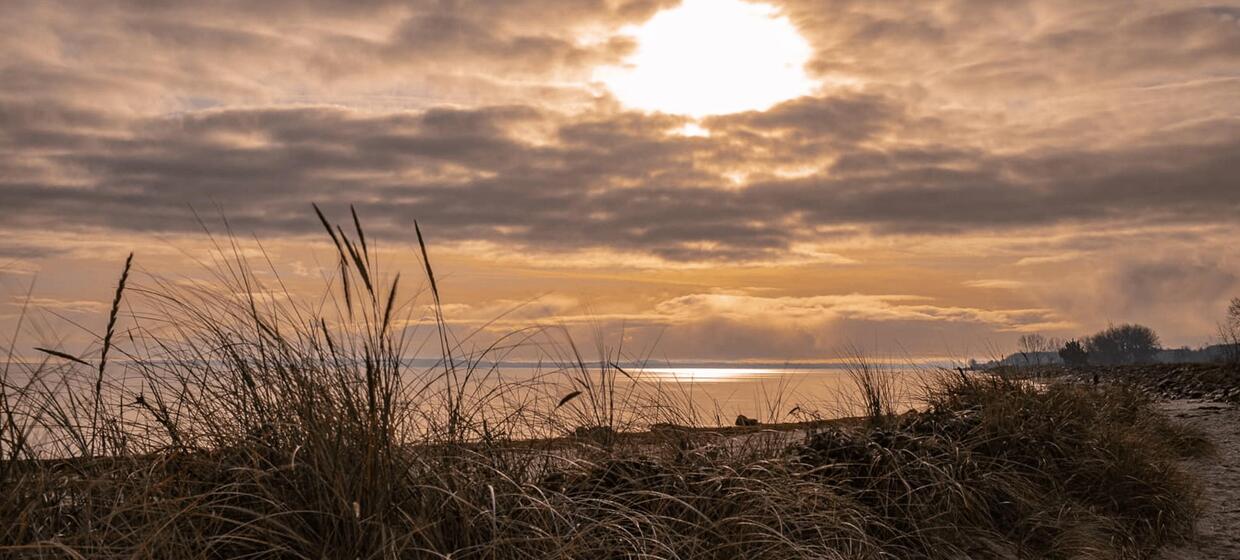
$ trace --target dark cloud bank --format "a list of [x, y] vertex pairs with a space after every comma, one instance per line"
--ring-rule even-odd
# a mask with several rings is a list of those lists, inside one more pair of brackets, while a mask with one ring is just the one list
[[[945, 233], [1098, 221], [1203, 223], [1231, 220], [1239, 208], [1240, 124], [1235, 109], [1212, 104], [1227, 90], [1205, 86], [1194, 100], [1163, 96], [1170, 123], [1141, 116], [1143, 99], [1127, 91], [1222, 80], [1236, 87], [1240, 32], [1235, 7], [1149, 3], [1133, 11], [1123, 2], [1091, 3], [1087, 10], [1068, 3], [971, 1], [928, 3], [791, 2], [785, 9], [819, 51], [812, 66], [825, 76], [847, 71], [872, 83], [785, 102], [767, 111], [712, 117], [703, 122], [710, 138], [679, 136], [679, 117], [630, 113], [604, 103], [582, 111], [549, 107], [534, 97], [498, 106], [389, 110], [282, 102], [310, 85], [367, 100], [360, 90], [332, 85], [347, 78], [374, 89], [397, 84], [383, 74], [486, 76], [562, 76], [621, 59], [631, 48], [617, 28], [647, 18], [665, 2], [531, 2], [313, 3], [105, 5], [18, 3], [2, 47], [7, 61], [0, 69], [0, 199], [8, 228], [194, 229], [185, 207], [220, 205], [239, 227], [277, 233], [305, 233], [309, 201], [338, 206], [353, 201], [387, 233], [399, 236], [416, 216], [446, 238], [491, 240], [542, 247], [602, 246], [647, 251], [673, 260], [752, 258], [783, 249], [826, 225], [858, 225], [875, 232]], [[1026, 97], [994, 90], [1034, 90], [1046, 98], [1099, 96], [1113, 107], [1081, 109], [1035, 127], [997, 111], [935, 106], [952, 97], [1008, 102]], [[1119, 120], [1129, 124], [1111, 142], [1081, 142], [1094, 124]], [[589, 29], [611, 29], [587, 41], [575, 35]], [[1088, 90], [1103, 83], [1119, 89], [1101, 95]]]
[[[898, 134], [912, 126], [895, 102], [874, 96], [793, 100], [764, 113], [718, 117], [706, 123], [715, 134], [705, 139], [676, 136], [677, 118], [619, 113], [570, 116], [525, 106], [374, 115], [336, 108], [229, 109], [138, 119], [100, 130], [89, 128], [115, 117], [51, 107], [5, 109], [0, 199], [8, 226], [40, 228], [96, 226], [125, 229], [183, 230], [196, 228], [185, 208], [221, 206], [240, 228], [299, 234], [315, 225], [306, 217], [310, 200], [330, 205], [354, 202], [381, 228], [398, 235], [416, 217], [447, 238], [493, 240], [552, 247], [564, 245], [603, 246], [652, 251], [668, 258], [749, 257], [811, 236], [816, 225], [858, 224], [880, 232], [930, 233], [1095, 221], [1199, 223], [1232, 220], [1240, 206], [1235, 178], [1240, 177], [1240, 138], [1198, 138], [1186, 133], [1138, 145], [1106, 148], [1044, 149], [998, 154], [936, 142], [886, 147], [868, 145], [875, 134]], [[782, 178], [766, 169], [803, 165], [822, 166], [806, 177]], [[753, 172], [751, 183], [735, 186], [725, 175], [737, 169]], [[522, 128], [547, 129], [544, 140], [521, 138]], [[713, 255], [691, 249], [707, 242], [714, 244]]]

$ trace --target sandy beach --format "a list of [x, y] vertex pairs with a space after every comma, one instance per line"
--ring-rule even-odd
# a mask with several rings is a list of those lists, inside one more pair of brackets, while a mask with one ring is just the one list
[[1158, 558], [1165, 560], [1212, 559], [1240, 558], [1240, 407], [1201, 400], [1178, 399], [1161, 402], [1161, 407], [1168, 415], [1197, 427], [1207, 434], [1217, 447], [1214, 456], [1184, 461], [1186, 469], [1197, 477], [1202, 486], [1204, 513], [1197, 526], [1197, 536], [1194, 542], [1164, 550]]

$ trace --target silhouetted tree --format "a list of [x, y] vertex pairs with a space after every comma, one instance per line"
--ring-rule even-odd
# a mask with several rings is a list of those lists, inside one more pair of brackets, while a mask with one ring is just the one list
[[1085, 348], [1090, 360], [1094, 363], [1110, 365], [1119, 364], [1145, 363], [1151, 361], [1159, 350], [1159, 338], [1152, 329], [1139, 324], [1126, 324], [1118, 326], [1112, 326], [1086, 339]]
[[1072, 366], [1082, 366], [1087, 364], [1089, 355], [1084, 346], [1078, 341], [1074, 339], [1065, 343], [1063, 347], [1059, 349], [1058, 354], [1065, 364]]
[[1240, 297], [1232, 298], [1223, 321], [1219, 325], [1219, 335], [1223, 345], [1224, 359], [1229, 362], [1240, 363]]

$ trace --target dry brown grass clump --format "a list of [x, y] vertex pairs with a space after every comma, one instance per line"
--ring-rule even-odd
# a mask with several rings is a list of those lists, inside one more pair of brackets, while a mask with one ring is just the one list
[[1012, 555], [1037, 558], [1139, 558], [1161, 545], [1189, 535], [1198, 512], [1196, 486], [1175, 464], [1177, 458], [1209, 452], [1201, 436], [1161, 416], [1143, 391], [1120, 385], [1097, 387], [1069, 384], [1043, 386], [996, 377], [962, 378], [946, 375], [931, 389], [926, 412], [887, 417], [881, 421], [849, 428], [832, 428], [814, 436], [801, 448], [800, 461], [825, 482], [846, 490], [843, 494], [874, 509], [895, 531], [882, 539], [914, 557], [935, 557], [932, 551], [964, 546], [965, 554], [984, 557]]
[[[1138, 557], [1155, 546], [1188, 534], [1194, 515], [1194, 490], [1172, 459], [1200, 447], [1190, 435], [1155, 413], [1144, 396], [1123, 388], [1039, 387], [996, 379], [956, 379], [935, 384], [926, 413], [894, 416], [881, 383], [864, 390], [872, 421], [818, 431], [790, 445], [787, 438], [748, 435], [729, 440], [671, 437], [630, 444], [611, 436], [638, 425], [693, 420], [669, 400], [626, 392], [628, 372], [605, 352], [594, 368], [569, 344], [570, 368], [553, 372], [563, 383], [506, 380], [491, 364], [540, 330], [519, 331], [478, 353], [460, 353], [461, 344], [446, 327], [425, 246], [421, 247], [442, 361], [434, 368], [414, 368], [407, 359], [414, 306], [401, 298], [399, 276], [385, 277], [361, 227], [334, 227], [320, 214], [339, 256], [336, 294], [317, 307], [296, 307], [237, 258], [218, 269], [219, 286], [187, 287], [152, 279], [146, 285], [122, 281], [111, 316], [133, 297], [123, 332], [112, 318], [96, 359], [48, 347], [43, 363], [6, 365], [0, 396], [0, 556], [24, 558], [791, 558]], [[571, 446], [531, 445], [522, 438], [570, 434], [575, 426], [606, 437], [584, 437]]]

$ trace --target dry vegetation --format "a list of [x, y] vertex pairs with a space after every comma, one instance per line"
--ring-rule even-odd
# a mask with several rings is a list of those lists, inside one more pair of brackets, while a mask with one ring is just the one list
[[[335, 228], [323, 220], [341, 257], [333, 293], [314, 308], [294, 306], [237, 258], [219, 261], [217, 286], [187, 286], [153, 279], [144, 287], [122, 277], [107, 330], [91, 360], [50, 347], [38, 365], [9, 361], [0, 392], [0, 556], [24, 558], [832, 558], [1133, 558], [1190, 533], [1196, 510], [1193, 483], [1175, 467], [1175, 458], [1206, 451], [1207, 444], [1157, 414], [1145, 394], [1120, 386], [1051, 385], [1044, 387], [997, 377], [944, 376], [928, 389], [925, 412], [894, 415], [885, 375], [859, 360], [856, 377], [869, 414], [866, 422], [819, 424], [795, 438], [752, 435], [709, 441], [686, 432], [631, 443], [615, 434], [660, 423], [691, 423], [698, 420], [675, 396], [639, 394], [620, 381], [632, 374], [616, 364], [621, 352], [604, 352], [591, 367], [571, 343], [546, 349], [577, 365], [531, 380], [509, 380], [485, 364], [530, 341], [541, 329], [517, 332], [476, 354], [459, 356], [462, 344], [434, 313], [444, 360], [438, 368], [416, 369], [400, 358], [410, 352], [407, 325], [418, 308], [400, 297], [400, 277], [384, 278], [361, 227]], [[568, 433], [586, 428], [572, 445], [533, 445], [517, 440]], [[129, 328], [115, 328], [127, 298], [138, 298]], [[438, 292], [427, 260], [428, 295], [438, 310]]]

